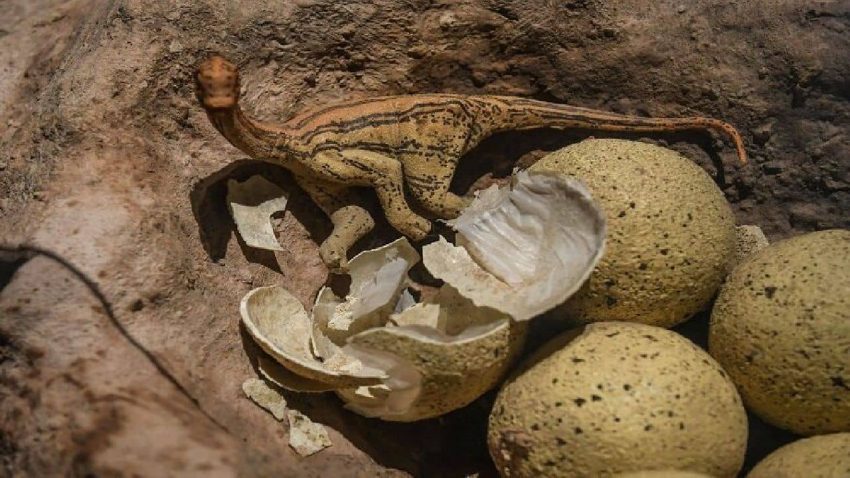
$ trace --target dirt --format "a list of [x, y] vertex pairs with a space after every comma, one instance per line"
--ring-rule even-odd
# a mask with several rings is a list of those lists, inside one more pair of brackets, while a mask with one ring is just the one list
[[[252, 287], [278, 283], [292, 290], [307, 305], [327, 277], [315, 244], [329, 234], [329, 224], [281, 169], [248, 161], [213, 129], [194, 99], [192, 71], [212, 51], [227, 55], [243, 69], [244, 107], [264, 119], [283, 118], [306, 106], [372, 95], [436, 92], [510, 94], [626, 113], [659, 116], [705, 115], [731, 121], [745, 136], [752, 164], [738, 167], [731, 146], [702, 132], [641, 138], [680, 150], [710, 172], [732, 203], [740, 224], [760, 224], [772, 240], [808, 231], [850, 226], [850, 1], [724, 1], [467, 0], [273, 1], [10, 0], [0, 10], [0, 240], [4, 247], [25, 244], [50, 250], [66, 264], [46, 256], [5, 252], [0, 262], [0, 476], [268, 476], [458, 476], [493, 473], [483, 441], [490, 396], [446, 417], [417, 424], [387, 424], [355, 416], [331, 395], [287, 396], [292, 405], [331, 429], [332, 448], [302, 459], [288, 448], [286, 428], [242, 396], [241, 382], [255, 375], [256, 349], [238, 328], [238, 300]], [[285, 251], [275, 254], [252, 251], [237, 239], [223, 202], [226, 180], [261, 173], [292, 191], [291, 209], [276, 222]], [[463, 191], [485, 172], [504, 177], [514, 164], [527, 164], [543, 153], [593, 135], [594, 131], [505, 133], [484, 142], [464, 160], [455, 188]], [[760, 424], [750, 461], [792, 438]], [[113, 325], [113, 318], [160, 361], [172, 382]], [[382, 244], [394, 236], [382, 223], [359, 247]]]

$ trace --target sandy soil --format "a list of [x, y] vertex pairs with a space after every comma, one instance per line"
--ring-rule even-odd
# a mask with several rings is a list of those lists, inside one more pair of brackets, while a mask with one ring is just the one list
[[[243, 68], [244, 107], [265, 119], [283, 118], [306, 106], [369, 95], [438, 92], [510, 94], [635, 114], [676, 116], [697, 114], [726, 119], [743, 132], [753, 162], [740, 168], [729, 145], [700, 132], [647, 138], [683, 152], [710, 172], [732, 202], [741, 224], [760, 224], [772, 239], [812, 230], [850, 226], [850, 3], [846, 0], [657, 1], [539, 0], [354, 0], [348, 1], [8, 0], [0, 7], [0, 244], [41, 246], [74, 265], [96, 290], [56, 259], [3, 252], [0, 262], [0, 476], [271, 476], [462, 476], [467, 473], [493, 474], [483, 442], [488, 397], [443, 419], [405, 425], [367, 420], [345, 411], [333, 396], [290, 396], [290, 404], [331, 428], [333, 447], [303, 460], [288, 448], [286, 427], [242, 397], [241, 382], [252, 375], [256, 351], [238, 328], [237, 302], [251, 287], [279, 282], [308, 304], [327, 276], [315, 244], [330, 232], [328, 223], [280, 169], [248, 161], [215, 132], [194, 100], [192, 74], [197, 63], [211, 52], [222, 52]], [[277, 223], [285, 252], [264, 255], [247, 249], [235, 236], [223, 202], [225, 179], [261, 173], [292, 190], [292, 208]], [[469, 155], [455, 185], [462, 191], [484, 170], [504, 176], [511, 166], [594, 133], [541, 131], [492, 137]], [[111, 324], [110, 317], [124, 325], [198, 403], [193, 403]], [[762, 426], [752, 458], [791, 438]], [[394, 236], [385, 223], [359, 247], [383, 243]], [[705, 321], [689, 325], [698, 336]]]

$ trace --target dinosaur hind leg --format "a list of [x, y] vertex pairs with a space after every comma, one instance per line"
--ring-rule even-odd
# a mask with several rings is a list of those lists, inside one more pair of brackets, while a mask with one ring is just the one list
[[303, 176], [296, 176], [296, 181], [331, 220], [333, 225], [332, 233], [320, 246], [320, 255], [324, 263], [333, 271], [343, 271], [347, 269], [347, 252], [355, 242], [372, 230], [374, 226], [374, 220], [368, 211], [356, 203], [357, 199], [352, 190], [342, 185]]
[[404, 196], [404, 181], [401, 163], [394, 159], [374, 152], [362, 150], [345, 150], [337, 155], [325, 153], [314, 156], [311, 168], [318, 174], [341, 183], [352, 185], [370, 186], [375, 190], [384, 212], [391, 225], [404, 235], [414, 240], [424, 239], [430, 231], [432, 223], [411, 210]]

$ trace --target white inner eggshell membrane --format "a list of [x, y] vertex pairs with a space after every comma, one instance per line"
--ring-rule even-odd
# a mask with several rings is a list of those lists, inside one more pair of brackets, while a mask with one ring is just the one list
[[347, 356], [340, 351], [339, 346], [344, 345], [347, 338], [355, 334], [368, 329], [383, 326], [399, 301], [400, 293], [407, 283], [407, 272], [420, 260], [420, 256], [404, 237], [379, 248], [362, 252], [349, 261], [349, 272], [351, 279], [350, 291], [345, 300], [338, 298], [328, 286], [320, 290], [313, 309], [312, 328], [313, 351], [319, 357], [327, 361], [344, 361]]
[[457, 247], [442, 239], [423, 248], [423, 260], [426, 268], [435, 276], [450, 284], [477, 305], [489, 307], [507, 313], [516, 320], [527, 320], [560, 304], [576, 292], [588, 277], [603, 254], [605, 235], [605, 217], [585, 187], [577, 181], [561, 175], [519, 172], [513, 189], [492, 187], [480, 193], [476, 201], [457, 218], [449, 223], [457, 230]]

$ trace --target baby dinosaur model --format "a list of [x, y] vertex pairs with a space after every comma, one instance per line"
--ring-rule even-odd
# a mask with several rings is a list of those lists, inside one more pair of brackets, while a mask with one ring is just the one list
[[369, 212], [357, 205], [351, 192], [352, 187], [369, 187], [374, 189], [390, 224], [412, 240], [422, 240], [431, 230], [430, 221], [412, 211], [405, 196], [405, 190], [426, 210], [441, 218], [454, 218], [468, 202], [448, 190], [460, 157], [488, 136], [501, 131], [541, 128], [582, 128], [607, 131], [656, 132], [701, 129], [717, 130], [729, 136], [734, 142], [740, 162], [746, 163], [746, 154], [741, 137], [734, 127], [720, 120], [700, 117], [682, 118], [649, 118], [629, 116], [515, 97], [432, 94], [380, 97], [351, 101], [307, 110], [280, 124], [267, 124], [248, 117], [239, 106], [239, 78], [237, 68], [222, 57], [213, 56], [201, 64], [197, 73], [197, 96], [213, 125], [235, 146], [251, 157], [281, 165], [291, 171], [296, 181], [331, 219], [334, 231], [320, 247], [321, 258], [332, 269], [345, 269], [347, 250], [375, 225]]

